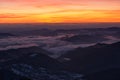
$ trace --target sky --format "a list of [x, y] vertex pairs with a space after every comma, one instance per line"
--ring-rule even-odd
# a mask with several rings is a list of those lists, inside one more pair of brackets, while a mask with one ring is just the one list
[[0, 0], [0, 23], [74, 23], [91, 22], [120, 22], [120, 0]]

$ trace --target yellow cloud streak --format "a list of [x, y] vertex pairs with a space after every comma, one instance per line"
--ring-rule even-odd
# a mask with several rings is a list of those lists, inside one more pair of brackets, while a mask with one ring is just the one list
[[18, 18], [4, 18], [0, 19], [0, 22], [3, 23], [7, 22], [8, 23], [12, 23], [10, 22], [15, 23], [73, 23], [88, 22], [120, 22], [120, 10], [112, 10], [114, 11], [110, 10], [60, 10], [56, 11], [58, 10], [54, 11], [56, 10], [53, 11], [52, 9], [48, 11], [44, 11], [37, 13], [33, 13], [29, 14], [31, 13], [27, 14], [29, 13], [20, 14], [17, 16], [24, 15], [24, 17]]

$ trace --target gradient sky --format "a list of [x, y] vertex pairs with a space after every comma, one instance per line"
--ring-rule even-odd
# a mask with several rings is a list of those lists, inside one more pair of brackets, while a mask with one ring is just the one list
[[120, 22], [120, 0], [0, 0], [0, 23], [73, 23], [90, 22]]

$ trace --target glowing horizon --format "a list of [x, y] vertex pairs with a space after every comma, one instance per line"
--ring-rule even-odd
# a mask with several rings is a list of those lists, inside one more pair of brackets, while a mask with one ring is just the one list
[[3, 0], [1, 1], [0, 2], [0, 23], [73, 23], [90, 22], [120, 22], [120, 0], [64, 0], [66, 1], [60, 0], [24, 0]]

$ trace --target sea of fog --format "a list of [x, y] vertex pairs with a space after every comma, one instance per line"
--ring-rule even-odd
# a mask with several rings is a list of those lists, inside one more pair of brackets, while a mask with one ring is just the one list
[[[53, 57], [57, 57], [61, 55], [62, 54], [66, 53], [67, 51], [72, 50], [79, 47], [86, 47], [91, 46], [96, 44], [98, 42], [90, 43], [82, 43], [76, 44], [62, 40], [60, 39], [65, 36], [65, 35], [60, 34], [62, 35], [50, 36], [40, 36], [38, 35], [34, 36], [36, 35], [28, 36], [16, 36], [12, 37], [0, 38], [0, 50], [16, 49], [21, 48], [25, 48], [35, 46], [40, 47], [44, 49], [53, 53], [54, 53]], [[73, 24], [59, 24], [55, 23], [57, 24], [0, 24], [0, 33], [5, 33], [5, 32], [7, 33], [24, 32], [32, 30], [38, 30], [43, 28], [54, 29], [69, 29], [86, 28], [97, 28], [101, 27], [99, 28], [114, 27], [120, 27], [120, 23], [89, 23]], [[109, 35], [105, 37], [109, 40], [105, 41], [100, 42], [102, 43], [105, 43], [110, 44], [115, 42], [120, 41], [120, 39], [113, 36], [109, 36]], [[69, 35], [71, 34], [66, 34]]]
[[[65, 41], [60, 40], [60, 38], [64, 36], [65, 35], [61, 35], [59, 36], [46, 37], [42, 36], [34, 36], [18, 37], [13, 37], [0, 39], [0, 50], [16, 49], [21, 48], [33, 47], [34, 46], [40, 47], [50, 52], [54, 53], [55, 54], [51, 56], [55, 58], [56, 58], [60, 56], [62, 54], [66, 53], [66, 52], [74, 49], [80, 47], [86, 47], [91, 46], [97, 44], [95, 43], [91, 43], [87, 44], [83, 43], [85, 44], [80, 43], [82, 44], [76, 44]], [[104, 43], [110, 44], [115, 42], [120, 41], [120, 39], [110, 36], [106, 37], [110, 40], [106, 41], [101, 42]]]

